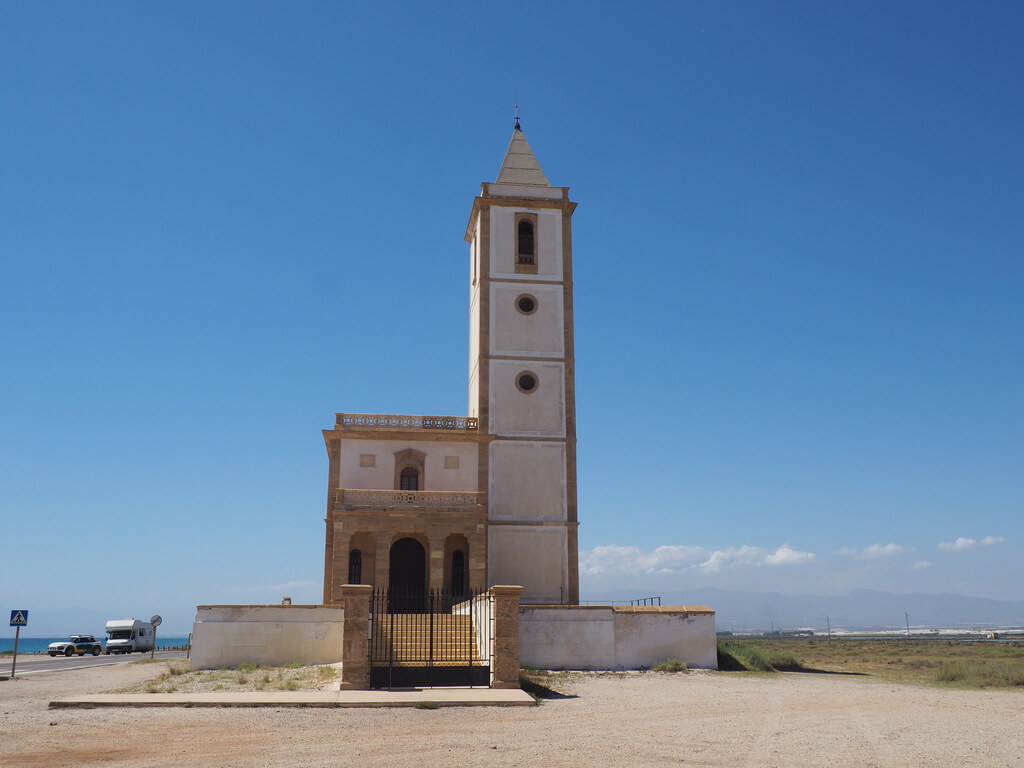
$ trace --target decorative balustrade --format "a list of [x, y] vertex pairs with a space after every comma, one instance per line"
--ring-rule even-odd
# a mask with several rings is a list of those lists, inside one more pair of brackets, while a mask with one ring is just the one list
[[337, 489], [335, 496], [335, 508], [355, 506], [388, 507], [434, 507], [457, 508], [483, 508], [486, 494], [475, 492], [435, 491], [369, 490], [355, 489]]
[[478, 419], [473, 417], [433, 416], [338, 413], [336, 426], [354, 428], [410, 430], [441, 430], [478, 431]]

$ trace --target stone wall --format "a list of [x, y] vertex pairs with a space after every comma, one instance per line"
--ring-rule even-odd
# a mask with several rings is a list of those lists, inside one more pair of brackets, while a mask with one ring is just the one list
[[641, 607], [597, 606], [525, 606], [520, 607], [520, 661], [522, 665], [546, 669], [575, 669], [618, 670], [646, 668], [670, 658], [679, 659], [692, 668], [717, 669], [717, 659], [714, 610], [703, 606], [663, 606]]
[[233, 667], [244, 663], [280, 666], [292, 663], [311, 664], [328, 664], [342, 661], [345, 613], [342, 605], [198, 605], [193, 631], [191, 659], [193, 669]]

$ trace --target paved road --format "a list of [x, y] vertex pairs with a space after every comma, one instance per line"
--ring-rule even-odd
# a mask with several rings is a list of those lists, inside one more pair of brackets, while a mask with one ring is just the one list
[[[92, 656], [91, 655], [66, 657], [62, 656], [52, 657], [36, 654], [18, 655], [15, 673], [17, 677], [42, 673], [72, 670], [95, 666], [125, 663], [150, 658], [150, 654], [146, 652], [134, 654], [119, 654]], [[3, 655], [0, 659], [0, 676], [9, 677], [11, 670], [11, 657]], [[185, 651], [159, 651], [154, 656], [159, 659], [185, 658]]]

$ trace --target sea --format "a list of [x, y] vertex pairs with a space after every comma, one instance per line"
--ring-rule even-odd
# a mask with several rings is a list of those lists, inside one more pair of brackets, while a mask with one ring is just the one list
[[[19, 655], [33, 653], [45, 653], [51, 643], [67, 640], [67, 637], [27, 637], [23, 636], [19, 638], [18, 651]], [[157, 645], [158, 649], [186, 646], [188, 642], [188, 635], [178, 636], [173, 635], [163, 636], [157, 633]], [[14, 637], [0, 637], [0, 653], [14, 651]], [[94, 635], [96, 639], [105, 642], [106, 635]]]

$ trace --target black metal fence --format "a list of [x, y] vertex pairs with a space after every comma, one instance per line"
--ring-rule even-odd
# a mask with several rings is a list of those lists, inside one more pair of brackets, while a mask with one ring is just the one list
[[488, 592], [466, 592], [462, 594], [436, 590], [421, 592], [401, 592], [393, 590], [375, 590], [370, 601], [369, 659], [371, 671], [371, 688], [390, 688], [452, 686], [489, 686], [492, 637], [491, 611], [492, 599]]

